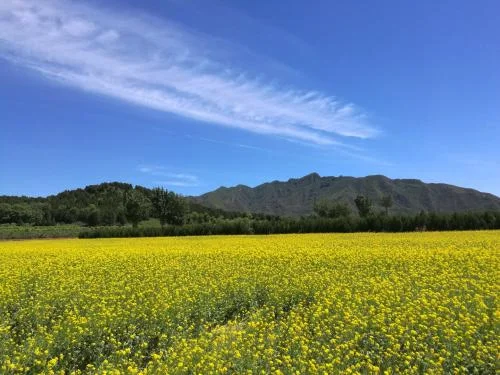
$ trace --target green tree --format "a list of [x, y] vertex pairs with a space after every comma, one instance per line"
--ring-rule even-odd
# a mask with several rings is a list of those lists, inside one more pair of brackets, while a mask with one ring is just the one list
[[388, 211], [391, 206], [392, 208], [393, 202], [392, 196], [388, 194], [388, 195], [383, 196], [381, 199], [381, 205], [385, 208], [385, 212], [387, 216], [388, 215]]
[[159, 219], [162, 227], [166, 224], [177, 225], [181, 225], [184, 223], [187, 207], [185, 200], [180, 196], [163, 188], [154, 188], [151, 200], [154, 213]]
[[117, 209], [116, 220], [116, 221], [119, 225], [123, 225], [126, 224], [127, 221], [126, 216], [126, 212], [124, 207], [120, 204]]
[[103, 206], [105, 207], [100, 207], [100, 211], [101, 215], [100, 220], [103, 225], [114, 225], [116, 222], [117, 212], [116, 214], [116, 209], [108, 206]]
[[364, 218], [368, 216], [371, 212], [372, 205], [372, 201], [368, 198], [362, 195], [358, 195], [355, 199], [354, 201], [358, 210], [359, 216]]
[[351, 209], [347, 204], [339, 202], [333, 202], [325, 200], [321, 200], [314, 205], [314, 211], [318, 216], [322, 217], [333, 218], [346, 217], [351, 214]]
[[100, 212], [98, 208], [93, 204], [88, 205], [83, 211], [84, 212], [83, 214], [85, 223], [89, 226], [96, 226], [100, 224]]
[[129, 190], [125, 195], [125, 215], [128, 221], [132, 223], [133, 227], [137, 227], [139, 222], [147, 218], [148, 217], [151, 205], [150, 201], [142, 194], [136, 190]]

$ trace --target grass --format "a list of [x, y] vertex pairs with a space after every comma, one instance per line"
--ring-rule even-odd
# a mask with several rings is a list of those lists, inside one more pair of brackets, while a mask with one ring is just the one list
[[44, 226], [14, 225], [0, 225], [0, 240], [21, 239], [30, 239], [53, 238], [68, 238], [77, 237], [82, 230], [82, 226], [71, 224], [66, 225]]
[[[0, 240], [25, 239], [65, 238], [77, 238], [81, 232], [87, 230], [87, 227], [76, 224], [62, 224], [50, 226], [17, 225], [14, 224], [2, 224], [0, 227]], [[158, 219], [150, 219], [140, 223], [138, 228], [160, 228], [160, 224]], [[91, 229], [98, 229], [100, 228], [109, 230], [132, 227], [130, 225], [126, 225], [124, 226], [116, 226], [96, 227]]]

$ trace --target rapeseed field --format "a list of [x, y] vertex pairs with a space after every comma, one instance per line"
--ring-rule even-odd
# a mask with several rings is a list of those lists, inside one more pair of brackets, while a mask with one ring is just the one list
[[48, 240], [0, 242], [0, 374], [6, 374], [219, 374], [336, 374], [495, 373], [498, 369], [500, 339], [499, 308], [500, 233], [494, 231], [470, 232], [388, 234], [333, 234], [81, 240]]

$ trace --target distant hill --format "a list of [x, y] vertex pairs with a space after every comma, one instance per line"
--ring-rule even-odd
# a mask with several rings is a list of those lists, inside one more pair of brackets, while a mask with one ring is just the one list
[[354, 198], [360, 194], [366, 196], [374, 202], [374, 208], [381, 210], [380, 198], [385, 195], [391, 195], [393, 199], [393, 206], [390, 210], [391, 213], [406, 214], [414, 214], [423, 210], [429, 212], [455, 212], [493, 210], [500, 210], [500, 198], [494, 195], [471, 189], [440, 183], [425, 183], [416, 179], [391, 179], [381, 175], [376, 175], [358, 178], [341, 176], [337, 177], [321, 177], [318, 173], [313, 173], [300, 178], [292, 178], [285, 182], [277, 181], [262, 184], [253, 188], [243, 185], [228, 188], [224, 187], [191, 199], [202, 205], [227, 211], [236, 211], [277, 215], [294, 216], [312, 214], [315, 202], [324, 199], [346, 202], [355, 211]]
[[[73, 190], [67, 190], [55, 195], [44, 197], [8, 196], [0, 196], [0, 224], [8, 224], [12, 223], [25, 224], [47, 225], [65, 223], [85, 223], [89, 225], [107, 225], [122, 224], [126, 222], [125, 213], [125, 195], [133, 191], [147, 200], [151, 199], [153, 190], [138, 185], [134, 186], [128, 183], [108, 182]], [[189, 200], [189, 212], [218, 217], [235, 217], [236, 214], [228, 213], [224, 211], [203, 206], [192, 200]]]

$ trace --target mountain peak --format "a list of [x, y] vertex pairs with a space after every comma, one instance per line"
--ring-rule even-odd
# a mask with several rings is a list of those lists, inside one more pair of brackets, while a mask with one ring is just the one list
[[318, 173], [314, 172], [311, 173], [303, 176], [304, 177], [296, 178], [291, 178], [287, 181], [290, 182], [310, 182], [315, 181], [321, 179], [321, 177]]
[[317, 172], [313, 172], [311, 173], [306, 175], [299, 179], [304, 180], [314, 180], [321, 179], [321, 177]]

